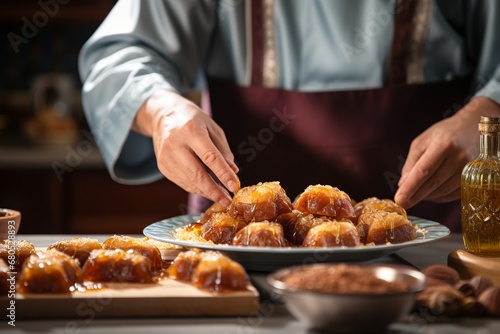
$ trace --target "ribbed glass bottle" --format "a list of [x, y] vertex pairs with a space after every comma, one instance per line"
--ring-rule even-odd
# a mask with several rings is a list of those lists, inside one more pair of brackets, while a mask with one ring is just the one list
[[461, 221], [464, 246], [469, 251], [473, 253], [495, 253], [500, 254], [500, 117], [490, 117], [482, 116], [479, 123], [480, 141], [480, 152], [478, 157], [467, 164], [463, 170], [461, 180]]

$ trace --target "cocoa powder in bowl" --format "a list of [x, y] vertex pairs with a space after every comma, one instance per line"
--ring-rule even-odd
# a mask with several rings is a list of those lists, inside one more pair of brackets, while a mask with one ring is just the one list
[[407, 282], [403, 281], [387, 281], [378, 277], [372, 272], [355, 265], [340, 264], [333, 266], [324, 266], [305, 268], [300, 268], [289, 273], [281, 279], [288, 289], [311, 291], [323, 293], [348, 294], [377, 294], [407, 292], [410, 288]]

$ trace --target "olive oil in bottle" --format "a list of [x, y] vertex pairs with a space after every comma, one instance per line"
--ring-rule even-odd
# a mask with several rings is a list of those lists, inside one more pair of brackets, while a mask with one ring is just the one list
[[480, 152], [478, 157], [467, 164], [463, 170], [461, 180], [461, 219], [463, 240], [465, 248], [472, 253], [500, 254], [500, 117], [489, 117], [482, 116], [479, 123], [480, 139]]

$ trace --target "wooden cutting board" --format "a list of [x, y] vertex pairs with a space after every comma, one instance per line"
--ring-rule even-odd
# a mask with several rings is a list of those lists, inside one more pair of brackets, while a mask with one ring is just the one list
[[[16, 319], [51, 318], [74, 318], [85, 319], [122, 317], [156, 317], [179, 316], [226, 316], [247, 315], [259, 309], [259, 293], [253, 286], [249, 286], [247, 290], [224, 293], [214, 293], [198, 289], [190, 284], [169, 279], [163, 279], [159, 283], [147, 284], [113, 283], [102, 289], [92, 290], [70, 294], [34, 294], [24, 295], [18, 294], [15, 300], [15, 311]], [[10, 300], [6, 297], [0, 297], [0, 307], [4, 310], [9, 306]]]

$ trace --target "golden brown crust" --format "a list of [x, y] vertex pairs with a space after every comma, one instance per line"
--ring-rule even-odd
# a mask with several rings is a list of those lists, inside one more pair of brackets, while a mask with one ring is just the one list
[[233, 240], [233, 245], [242, 246], [269, 247], [286, 247], [290, 245], [288, 241], [285, 239], [283, 229], [281, 225], [277, 223], [266, 221], [258, 222], [251, 223], [246, 226], [237, 233]]
[[[35, 254], [36, 252], [35, 246], [29, 242], [22, 239], [15, 242], [15, 253], [16, 263], [15, 263], [13, 272], [20, 272], [24, 263], [30, 255]], [[9, 250], [12, 246], [11, 245], [11, 241], [7, 240], [3, 240], [5, 241], [0, 242], [0, 258], [4, 260], [7, 263], [9, 263], [8, 258], [9, 254]]]
[[1, 258], [0, 259], [0, 296], [3, 296], [8, 294], [10, 289], [10, 281], [8, 280], [10, 277], [9, 272], [11, 272], [6, 262]]
[[228, 208], [218, 203], [214, 203], [205, 211], [203, 213], [200, 218], [199, 222], [202, 224], [206, 223], [210, 218], [212, 214], [220, 212], [226, 212]]
[[146, 257], [134, 250], [126, 251], [122, 249], [99, 249], [92, 251], [83, 268], [83, 276], [85, 280], [97, 282], [117, 282], [140, 283], [149, 283], [153, 282], [153, 277], [151, 263]]
[[283, 226], [284, 234], [285, 238], [293, 244], [297, 246], [301, 246], [303, 242], [305, 237], [310, 229], [315, 226], [331, 220], [326, 217], [317, 217], [311, 214], [308, 214], [295, 210], [291, 212], [279, 216], [276, 221]]
[[194, 249], [179, 253], [167, 270], [169, 277], [179, 280], [186, 281], [191, 281], [194, 270], [199, 263], [201, 259], [201, 251], [198, 249]]
[[285, 191], [278, 182], [262, 182], [255, 185], [242, 188], [234, 195], [232, 202], [228, 208], [228, 213], [234, 217], [241, 216], [247, 222], [257, 222], [267, 220], [274, 220], [280, 215], [292, 211], [292, 203]]
[[91, 251], [95, 249], [101, 249], [102, 247], [100, 242], [96, 239], [82, 237], [78, 238], [73, 238], [65, 240], [61, 240], [54, 243], [49, 246], [46, 250], [54, 249], [58, 250], [70, 256], [79, 262], [80, 267], [82, 267], [90, 254]]
[[225, 256], [218, 252], [204, 252], [201, 257], [201, 260], [194, 270], [192, 278], [192, 282], [195, 287], [206, 290], [219, 292], [226, 291], [245, 290], [250, 282], [247, 274], [244, 268], [238, 263]]
[[69, 293], [73, 291], [76, 285], [81, 285], [83, 281], [82, 271], [77, 261], [68, 255], [57, 250], [53, 249], [31, 255], [26, 260], [18, 280], [18, 287], [17, 291], [21, 293]]
[[339, 246], [354, 247], [360, 245], [360, 238], [355, 226], [349, 221], [339, 221], [333, 220], [313, 227], [309, 230], [302, 244], [305, 247], [341, 247]]
[[362, 214], [359, 218], [357, 228], [362, 242], [368, 244], [372, 243], [376, 245], [380, 245], [388, 243], [396, 244], [413, 240], [416, 238], [416, 233], [415, 229], [409, 220], [401, 215], [394, 212], [377, 211], [375, 212]]
[[202, 225], [201, 230], [201, 235], [205, 240], [210, 240], [216, 244], [231, 244], [233, 239], [237, 232], [248, 224], [239, 216], [235, 218], [227, 213], [223, 212], [217, 212], [212, 214], [208, 220]]
[[363, 200], [359, 202], [354, 205], [355, 217], [353, 221], [356, 225], [358, 219], [361, 214], [365, 213], [369, 213], [378, 211], [393, 212], [397, 213], [401, 215], [405, 218], [407, 218], [407, 214], [405, 209], [401, 206], [392, 200], [388, 199], [380, 199], [376, 197], [371, 197]]
[[192, 283], [195, 287], [206, 290], [219, 292], [226, 291], [242, 290], [246, 289], [249, 283], [249, 278], [244, 268], [238, 263], [232, 260], [228, 257], [217, 251], [202, 251], [198, 249], [192, 249], [192, 250], [180, 253], [174, 260], [168, 270], [169, 277], [175, 279]]
[[161, 252], [157, 247], [150, 243], [140, 238], [135, 238], [128, 236], [121, 236], [115, 235], [105, 240], [102, 244], [102, 249], [114, 249], [133, 250], [144, 256], [147, 260], [151, 262], [151, 266], [153, 270], [162, 270], [162, 263]]
[[350, 219], [355, 216], [350, 197], [343, 191], [335, 187], [328, 185], [318, 185], [309, 185], [296, 199], [293, 206], [294, 209], [302, 212], [317, 215], [331, 217], [335, 219]]

